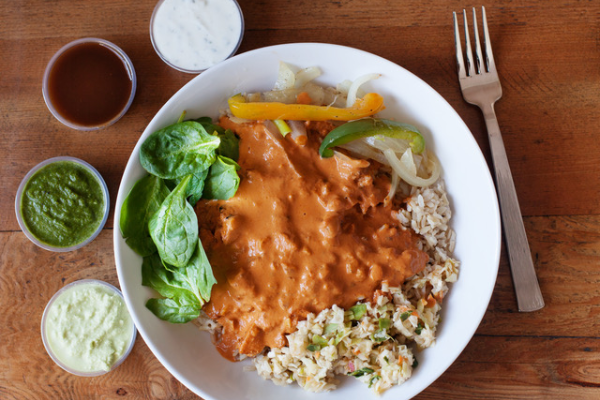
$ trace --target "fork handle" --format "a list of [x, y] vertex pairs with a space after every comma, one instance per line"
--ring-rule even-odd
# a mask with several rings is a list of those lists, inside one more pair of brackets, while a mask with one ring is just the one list
[[536, 275], [514, 184], [498, 122], [492, 105], [487, 109], [483, 110], [488, 133], [494, 168], [506, 243], [519, 312], [529, 312], [539, 310], [545, 305]]

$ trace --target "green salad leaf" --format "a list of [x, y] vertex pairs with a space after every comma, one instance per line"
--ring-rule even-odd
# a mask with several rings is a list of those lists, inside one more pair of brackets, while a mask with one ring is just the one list
[[148, 224], [150, 219], [170, 193], [162, 179], [152, 175], [147, 175], [136, 182], [123, 203], [120, 215], [120, 229], [122, 234], [130, 248], [143, 257], [155, 253], [157, 249], [149, 233]]
[[206, 132], [212, 135], [222, 135], [225, 133], [225, 129], [222, 127], [214, 123], [210, 117], [201, 117], [195, 120], [195, 121], [202, 125], [205, 128]]
[[217, 150], [217, 154], [226, 157], [235, 161], [239, 161], [239, 139], [235, 133], [231, 130], [227, 130], [222, 134], [218, 135], [221, 141], [221, 142]]
[[195, 303], [185, 303], [186, 298], [164, 299], [151, 298], [146, 302], [146, 307], [160, 319], [173, 323], [186, 323], [199, 317], [200, 313], [200, 307], [199, 309]]
[[172, 125], [152, 133], [141, 146], [140, 161], [143, 167], [152, 174], [164, 179], [174, 179], [208, 169], [215, 160], [216, 150], [220, 144], [219, 137], [207, 133], [203, 125], [195, 121], [184, 121]]
[[232, 197], [236, 192], [239, 186], [240, 178], [237, 173], [240, 167], [236, 162], [229, 158], [222, 156], [217, 156], [215, 163], [211, 166], [207, 177], [205, 183], [203, 198], [212, 199], [226, 200]]
[[201, 306], [210, 300], [212, 286], [217, 283], [201, 243], [198, 242], [196, 250], [189, 263], [184, 267], [175, 267], [165, 264], [157, 254], [144, 258], [142, 265], [142, 284], [155, 290], [166, 299], [150, 299], [146, 305], [155, 315], [164, 320], [177, 323], [183, 323], [198, 317]]
[[193, 121], [182, 121], [187, 113], [183, 112], [177, 123], [157, 131], [150, 135], [141, 146], [140, 163], [151, 174], [137, 181], [123, 203], [120, 218], [120, 230], [128, 245], [144, 258], [142, 265], [142, 284], [153, 289], [163, 297], [150, 299], [146, 305], [158, 318], [175, 323], [185, 323], [198, 317], [202, 306], [210, 300], [212, 288], [217, 282], [208, 259], [198, 236], [198, 221], [193, 206], [203, 197], [210, 199], [227, 199], [233, 196], [239, 187], [240, 179], [238, 175], [239, 139], [233, 132], [213, 123], [211, 118], [203, 117]]
[[149, 222], [149, 232], [158, 250], [159, 255], [164, 262], [178, 267], [182, 267], [186, 265], [194, 253], [198, 239], [198, 223], [196, 215], [193, 208], [186, 200], [186, 193], [187, 187], [193, 176], [188, 174], [167, 197], [151, 218]]
[[213, 123], [211, 117], [202, 117], [195, 120], [197, 122], [201, 124], [209, 134], [215, 135], [220, 138], [221, 142], [217, 150], [217, 154], [227, 157], [237, 162], [239, 158], [239, 139], [235, 133], [228, 129], [226, 130], [222, 127]]
[[[193, 173], [191, 180], [186, 190], [186, 196], [190, 205], [194, 206], [201, 199], [203, 192], [206, 178], [208, 174], [209, 170], [205, 168], [205, 170], [198, 172]], [[180, 178], [165, 180], [167, 186], [171, 191], [179, 184], [184, 177]]]
[[154, 254], [144, 258], [142, 264], [142, 285], [149, 287], [155, 290], [162, 296], [168, 298], [185, 298], [185, 304], [198, 303], [198, 300], [188, 282], [176, 279], [171, 271], [166, 268], [158, 254]]
[[192, 257], [187, 265], [183, 268], [171, 267], [165, 267], [172, 273], [173, 278], [181, 282], [185, 282], [196, 297], [199, 303], [202, 305], [210, 300], [211, 293], [213, 285], [217, 283], [212, 271], [211, 267], [203, 247], [200, 241], [198, 241], [197, 247]]

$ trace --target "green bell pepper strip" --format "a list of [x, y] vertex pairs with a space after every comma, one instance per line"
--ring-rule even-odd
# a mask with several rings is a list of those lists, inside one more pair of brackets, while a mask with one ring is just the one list
[[324, 139], [319, 149], [320, 157], [327, 158], [333, 156], [333, 152], [332, 147], [339, 146], [360, 138], [381, 135], [408, 141], [414, 154], [419, 154], [425, 149], [425, 143], [424, 139], [417, 128], [409, 124], [384, 119], [368, 118], [345, 123], [332, 130]]

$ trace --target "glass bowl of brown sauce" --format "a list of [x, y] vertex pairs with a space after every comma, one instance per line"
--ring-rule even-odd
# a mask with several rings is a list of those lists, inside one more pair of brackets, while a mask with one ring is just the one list
[[43, 81], [43, 95], [45, 102], [53, 116], [66, 126], [83, 131], [90, 131], [105, 128], [115, 123], [127, 112], [135, 96], [137, 80], [134, 68], [130, 59], [122, 49], [107, 40], [95, 38], [82, 38], [69, 43], [61, 48], [51, 59], [46, 68]]

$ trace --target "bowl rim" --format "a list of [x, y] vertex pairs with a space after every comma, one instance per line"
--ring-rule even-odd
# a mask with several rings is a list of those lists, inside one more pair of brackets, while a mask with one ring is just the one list
[[[90, 164], [85, 161], [78, 158], [67, 156], [60, 156], [45, 160], [39, 163], [30, 170], [20, 182], [15, 199], [15, 210], [17, 221], [22, 231], [27, 237], [32, 242], [39, 247], [54, 252], [66, 252], [75, 250], [84, 247], [96, 238], [100, 233], [107, 222], [110, 210], [110, 198], [108, 188], [101, 174]], [[21, 204], [25, 188], [32, 177], [39, 171], [45, 167], [56, 162], [73, 162], [87, 169], [97, 180], [102, 190], [104, 199], [104, 213], [103, 218], [94, 233], [83, 241], [68, 247], [57, 247], [41, 241], [32, 234], [24, 221], [21, 210]]]
[[178, 71], [190, 74], [199, 74], [216, 65], [234, 56], [239, 49], [243, 39], [245, 30], [245, 20], [242, 9], [237, 0], [228, 0], [234, 3], [239, 13], [241, 26], [240, 29], [240, 33], [237, 44], [229, 55], [222, 60], [205, 68], [194, 70], [183, 68], [169, 61], [162, 53], [159, 49], [154, 36], [154, 21], [159, 8], [168, 0], [159, 0], [154, 8], [150, 19], [149, 28], [150, 37], [152, 45], [156, 53], [163, 62], [172, 68]]
[[[124, 297], [120, 289], [109, 283], [95, 279], [82, 279], [70, 283], [64, 286], [53, 295], [48, 302], [44, 310], [41, 321], [41, 331], [42, 341], [47, 353], [54, 362], [65, 371], [78, 376], [87, 377], [93, 377], [103, 375], [117, 368], [128, 357], [132, 350], [137, 336], [137, 329], [126, 305]], [[103, 370], [87, 372], [79, 371], [66, 365], [54, 353], [47, 337], [46, 326], [49, 310], [56, 300], [63, 294], [74, 287], [83, 285], [98, 285], [103, 286], [109, 289], [120, 297], [131, 320], [133, 329], [129, 344], [126, 350], [120, 358], [113, 364], [109, 370]]]
[[[73, 129], [81, 131], [92, 131], [102, 129], [112, 125], [122, 118], [129, 109], [134, 99], [137, 87], [137, 78], [134, 66], [131, 60], [125, 52], [117, 45], [107, 40], [93, 37], [87, 37], [74, 40], [61, 47], [51, 58], [46, 67], [43, 78], [42, 91], [44, 101], [52, 115], [60, 122], [64, 125]], [[86, 43], [96, 43], [110, 50], [121, 59], [132, 83], [128, 101], [119, 114], [118, 114], [111, 119], [101, 124], [92, 126], [80, 125], [68, 120], [62, 116], [54, 106], [49, 95], [49, 77], [55, 63], [63, 53], [71, 48]]]

